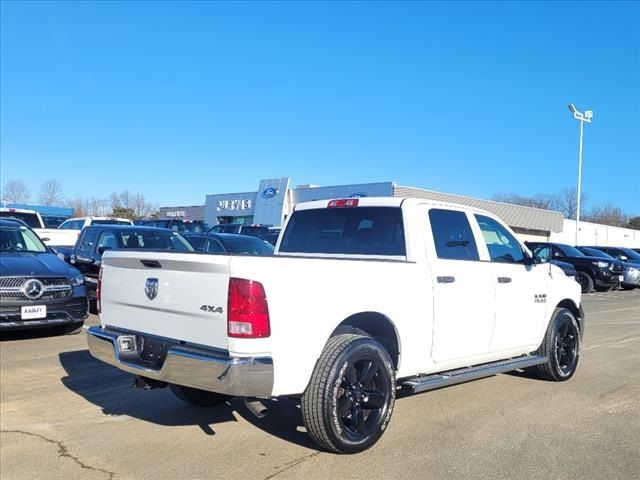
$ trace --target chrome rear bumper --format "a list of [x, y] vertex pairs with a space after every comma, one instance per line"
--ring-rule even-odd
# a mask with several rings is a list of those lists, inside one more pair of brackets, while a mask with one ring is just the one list
[[88, 344], [90, 352], [94, 357], [127, 372], [160, 381], [236, 396], [270, 398], [273, 386], [273, 363], [271, 357], [232, 357], [210, 350], [188, 346], [172, 346], [167, 352], [166, 357], [160, 369], [150, 368], [138, 361], [137, 353], [121, 352], [118, 341], [119, 336], [135, 337], [135, 333], [125, 332], [95, 326], [88, 329]]

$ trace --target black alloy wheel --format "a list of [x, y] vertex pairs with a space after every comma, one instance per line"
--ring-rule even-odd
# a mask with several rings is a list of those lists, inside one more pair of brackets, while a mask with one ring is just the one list
[[560, 321], [555, 339], [555, 351], [554, 351], [557, 368], [562, 376], [566, 376], [572, 373], [575, 368], [578, 354], [578, 343], [579, 333], [572, 318], [563, 316]]
[[386, 406], [391, 398], [387, 383], [380, 378], [385, 368], [377, 359], [365, 358], [348, 364], [345, 370], [337, 392], [336, 403], [338, 420], [348, 435], [356, 441], [369, 436], [379, 427], [386, 412]]
[[559, 307], [555, 309], [541, 345], [537, 353], [548, 358], [546, 362], [534, 368], [540, 378], [552, 381], [565, 381], [570, 379], [576, 371], [578, 363], [581, 338], [578, 322], [572, 312], [566, 308]]
[[356, 453], [367, 449], [377, 442], [384, 432], [391, 418], [395, 401], [395, 369], [387, 351], [381, 344], [369, 336], [349, 333], [337, 335], [329, 339], [317, 363], [308, 386], [301, 400], [301, 406], [304, 423], [311, 438], [318, 444], [328, 450], [338, 453]]

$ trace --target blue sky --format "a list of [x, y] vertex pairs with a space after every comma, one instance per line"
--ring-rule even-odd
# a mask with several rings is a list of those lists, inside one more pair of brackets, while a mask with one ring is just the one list
[[323, 185], [385, 181], [487, 199], [495, 192], [552, 193], [575, 185], [577, 172], [578, 126], [565, 105], [570, 102], [595, 112], [594, 123], [586, 127], [583, 178], [590, 205], [611, 202], [629, 213], [640, 214], [640, 2], [442, 3], [319, 3], [25, 2], [1, 2], [0, 127], [1, 181], [23, 179], [35, 197], [42, 181], [58, 177], [68, 195], [104, 196], [127, 188], [163, 205], [203, 204], [205, 194], [256, 190], [260, 178], [291, 176], [294, 184], [313, 183]]

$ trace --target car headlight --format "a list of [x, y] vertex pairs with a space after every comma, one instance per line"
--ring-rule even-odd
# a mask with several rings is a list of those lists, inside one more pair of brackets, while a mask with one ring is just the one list
[[71, 277], [70, 282], [72, 286], [80, 286], [85, 284], [85, 279], [83, 274], [78, 274], [77, 276]]
[[609, 267], [609, 262], [603, 261], [596, 261], [592, 262], [592, 264], [600, 268], [605, 268]]

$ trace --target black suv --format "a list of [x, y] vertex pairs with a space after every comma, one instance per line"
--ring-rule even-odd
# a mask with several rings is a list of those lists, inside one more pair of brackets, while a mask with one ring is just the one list
[[211, 227], [207, 233], [226, 233], [248, 235], [250, 236], [261, 237], [270, 233], [270, 225], [254, 224], [221, 224]]
[[65, 253], [68, 257], [68, 261], [85, 275], [90, 298], [95, 300], [98, 277], [103, 253], [108, 250], [115, 249], [131, 249], [166, 250], [186, 252], [195, 250], [190, 244], [180, 233], [167, 229], [143, 226], [117, 225], [93, 225], [84, 228], [81, 233], [74, 248], [70, 251]]
[[88, 315], [87, 291], [83, 275], [77, 269], [70, 266], [54, 254], [52, 250], [45, 246], [35, 232], [22, 222], [14, 220], [0, 220], [0, 331], [46, 327], [60, 327], [67, 333], [74, 334], [80, 332], [85, 319]]
[[535, 253], [543, 248], [551, 248], [551, 259], [573, 264], [577, 272], [576, 281], [581, 285], [582, 293], [590, 293], [594, 288], [598, 291], [608, 291], [617, 286], [622, 280], [624, 269], [622, 263], [616, 260], [609, 260], [599, 257], [585, 255], [577, 249], [569, 245], [563, 244], [544, 242], [525, 242], [528, 247]]

